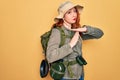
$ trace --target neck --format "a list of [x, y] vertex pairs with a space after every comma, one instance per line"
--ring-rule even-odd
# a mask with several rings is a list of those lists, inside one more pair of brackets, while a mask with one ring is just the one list
[[66, 23], [65, 19], [63, 24], [67, 29], [71, 29], [71, 24], [67, 22]]

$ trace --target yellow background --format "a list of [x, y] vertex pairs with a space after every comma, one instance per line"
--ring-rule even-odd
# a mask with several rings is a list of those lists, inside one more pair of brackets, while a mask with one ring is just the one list
[[[39, 69], [40, 63], [43, 58], [44, 60], [44, 56], [42, 54], [42, 49], [40, 41], [40, 35], [49, 30], [54, 22], [53, 20], [56, 15], [57, 17], [57, 9], [61, 2], [66, 1], [64, 0], [0, 0], [0, 80], [52, 80], [49, 75], [45, 78], [40, 78]], [[76, 3], [80, 4], [85, 7], [81, 16], [81, 25], [85, 24], [99, 27], [103, 30], [105, 35], [100, 39], [96, 40], [92, 40], [84, 41], [83, 44], [83, 50], [84, 54], [83, 55], [86, 59], [88, 63], [85, 67], [85, 80], [120, 80], [120, 75], [119, 77], [120, 71], [120, 47], [119, 49], [120, 43], [120, 36], [119, 38], [120, 32], [120, 0], [70, 0]]]

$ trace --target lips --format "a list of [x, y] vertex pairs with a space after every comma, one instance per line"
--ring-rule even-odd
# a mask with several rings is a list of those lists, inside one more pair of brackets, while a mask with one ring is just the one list
[[76, 18], [72, 19], [75, 20], [76, 20]]

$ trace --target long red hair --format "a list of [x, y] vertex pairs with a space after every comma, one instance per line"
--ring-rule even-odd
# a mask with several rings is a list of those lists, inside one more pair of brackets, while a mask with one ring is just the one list
[[[78, 10], [75, 6], [75, 8], [77, 12], [77, 18], [75, 23], [73, 25], [72, 23], [72, 28], [76, 28], [81, 27], [80, 22], [79, 24], [80, 20], [80, 15]], [[62, 20], [64, 19], [59, 19], [59, 21], [55, 23], [54, 23], [52, 27], [57, 27], [55, 26], [60, 27], [62, 26], [64, 21]]]

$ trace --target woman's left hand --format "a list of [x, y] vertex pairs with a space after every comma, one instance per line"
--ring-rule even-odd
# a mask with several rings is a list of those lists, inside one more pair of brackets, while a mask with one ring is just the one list
[[71, 29], [71, 31], [83, 32], [86, 32], [87, 30], [86, 26], [85, 28], [84, 26], [83, 28]]

